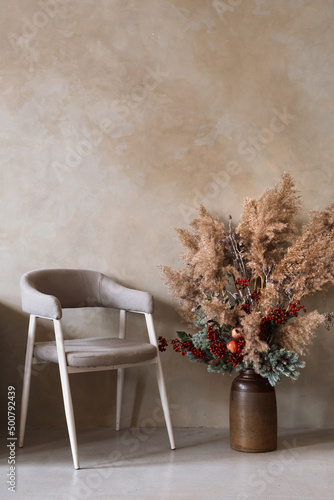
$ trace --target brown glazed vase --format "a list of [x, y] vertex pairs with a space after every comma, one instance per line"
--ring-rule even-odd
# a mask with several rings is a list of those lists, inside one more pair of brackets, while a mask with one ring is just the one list
[[252, 453], [274, 451], [277, 447], [277, 413], [275, 389], [269, 384], [268, 380], [255, 373], [254, 370], [247, 370], [240, 373], [234, 380], [231, 387], [230, 398], [230, 445], [232, 449], [239, 451]]

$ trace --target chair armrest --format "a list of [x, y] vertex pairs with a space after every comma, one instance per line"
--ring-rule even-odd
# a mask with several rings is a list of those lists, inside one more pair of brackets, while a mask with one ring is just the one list
[[27, 274], [21, 277], [20, 283], [22, 302], [22, 310], [27, 313], [52, 319], [60, 319], [62, 316], [62, 310], [60, 302], [56, 297], [39, 292], [35, 287], [35, 285], [31, 277]]
[[109, 307], [131, 311], [138, 312], [153, 314], [154, 305], [153, 298], [151, 294], [147, 292], [128, 288], [121, 285], [105, 275], [102, 275], [100, 283], [100, 295], [101, 305], [104, 307]]

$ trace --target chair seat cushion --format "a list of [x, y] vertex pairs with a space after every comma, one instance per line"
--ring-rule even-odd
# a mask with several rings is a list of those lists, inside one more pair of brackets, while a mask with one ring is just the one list
[[[68, 366], [75, 367], [115, 366], [139, 363], [154, 359], [157, 355], [157, 348], [153, 345], [148, 343], [124, 339], [105, 337], [98, 337], [94, 338], [88, 338], [65, 340], [64, 342], [67, 361]], [[35, 344], [34, 357], [41, 361], [58, 363], [56, 342], [43, 342]]]

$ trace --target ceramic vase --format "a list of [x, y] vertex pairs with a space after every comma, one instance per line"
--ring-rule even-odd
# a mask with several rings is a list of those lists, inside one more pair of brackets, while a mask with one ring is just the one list
[[243, 452], [268, 452], [277, 449], [277, 412], [275, 388], [270, 385], [268, 380], [257, 374], [252, 370], [247, 370], [240, 373], [234, 380], [231, 387], [230, 398], [230, 445], [232, 449]]

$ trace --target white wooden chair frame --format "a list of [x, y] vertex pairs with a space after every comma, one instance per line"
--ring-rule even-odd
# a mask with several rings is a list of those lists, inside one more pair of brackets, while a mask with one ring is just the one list
[[[65, 412], [74, 466], [75, 470], [80, 468], [74, 414], [69, 379], [69, 374], [74, 373], [87, 372], [117, 369], [116, 425], [116, 430], [120, 429], [122, 399], [124, 382], [124, 369], [130, 367], [151, 364], [155, 364], [158, 386], [165, 420], [169, 437], [171, 449], [175, 449], [175, 445], [168, 401], [163, 373], [157, 345], [157, 341], [155, 331], [152, 314], [135, 311], [129, 311], [145, 315], [147, 329], [150, 343], [157, 347], [157, 354], [155, 358], [149, 361], [118, 366], [78, 367], [71, 367], [67, 365], [62, 325], [61, 319], [46, 318], [45, 316], [30, 315], [25, 363], [21, 411], [19, 437], [19, 447], [23, 446], [24, 442], [31, 378], [32, 365], [42, 363], [33, 356], [34, 352], [37, 318], [41, 317], [53, 321], [56, 342], [61, 383]], [[120, 311], [119, 338], [125, 339], [126, 333], [126, 315], [128, 311], [121, 309]]]

